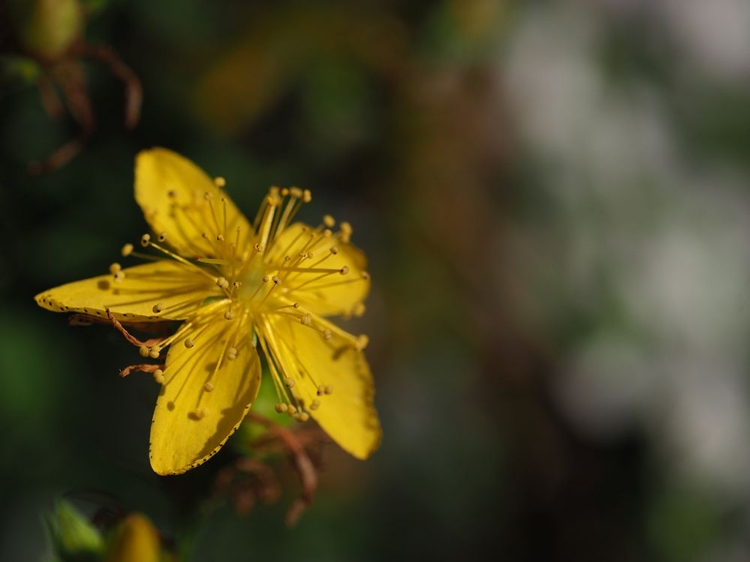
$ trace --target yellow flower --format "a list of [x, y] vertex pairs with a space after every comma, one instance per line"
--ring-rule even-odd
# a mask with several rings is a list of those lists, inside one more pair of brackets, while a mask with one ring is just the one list
[[[35, 296], [38, 305], [55, 312], [75, 312], [130, 323], [183, 320], [176, 333], [140, 350], [142, 356], [160, 359], [167, 348], [165, 365], [151, 365], [154, 379], [162, 385], [155, 409], [150, 438], [150, 464], [158, 474], [179, 474], [199, 465], [216, 453], [241, 423], [257, 394], [262, 377], [258, 350], [262, 350], [279, 398], [275, 409], [303, 421], [312, 417], [341, 447], [357, 458], [366, 459], [380, 444], [381, 430], [373, 403], [374, 389], [371, 372], [363, 353], [368, 338], [347, 333], [326, 317], [361, 315], [370, 284], [364, 254], [350, 243], [352, 229], [348, 223], [338, 224], [328, 215], [317, 228], [291, 222], [298, 208], [311, 198], [309, 190], [271, 188], [251, 225], [222, 190], [224, 179], [211, 179], [193, 163], [164, 148], [142, 151], [136, 159], [135, 197], [155, 234], [142, 236], [141, 245], [159, 254], [148, 263], [125, 268], [113, 263], [109, 274], [60, 286]], [[145, 257], [128, 244], [122, 254]]]

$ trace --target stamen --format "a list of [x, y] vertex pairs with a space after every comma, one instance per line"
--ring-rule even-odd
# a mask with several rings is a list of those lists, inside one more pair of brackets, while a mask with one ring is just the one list
[[127, 243], [122, 247], [121, 252], [122, 257], [126, 257], [128, 256], [132, 253], [134, 248], [133, 244], [129, 243]]
[[335, 220], [331, 215], [325, 215], [323, 218], [323, 222], [327, 228], [332, 228], [336, 225]]
[[121, 271], [121, 265], [118, 263], [114, 263], [110, 265], [109, 269], [110, 273], [114, 275]]
[[167, 233], [165, 232], [161, 232], [158, 236], [158, 241], [160, 242], [162, 242], [166, 241], [167, 237]]
[[320, 400], [318, 399], [314, 399], [310, 405], [310, 410], [317, 410], [320, 406]]
[[162, 369], [158, 369], [153, 372], [153, 377], [156, 383], [161, 384], [159, 385], [164, 384], [165, 380], [165, 378], [164, 373]]
[[205, 392], [210, 392], [214, 390], [215, 386], [210, 382], [206, 382], [203, 387]]
[[228, 348], [226, 353], [227, 357], [228, 360], [232, 361], [236, 359], [238, 354], [237, 348], [231, 347], [229, 348]]
[[214, 178], [214, 183], [217, 187], [221, 188], [225, 187], [226, 183], [226, 179], [220, 176], [216, 176], [218, 177]]
[[114, 281], [119, 283], [120, 282], [125, 278], [125, 272], [121, 270], [114, 273], [113, 278]]
[[152, 311], [156, 314], [157, 314], [161, 313], [164, 309], [164, 304], [162, 303], [157, 303], [152, 307]]
[[275, 409], [277, 413], [282, 413], [286, 412], [288, 408], [286, 404], [284, 403], [278, 403], [275, 405]]
[[139, 355], [145, 358], [149, 356], [150, 350], [148, 346], [143, 345], [139, 347]]
[[284, 382], [285, 382], [285, 385], [289, 388], [293, 388], [295, 384], [295, 380], [290, 377], [287, 377]]
[[160, 349], [156, 346], [154, 346], [150, 348], [149, 353], [149, 357], [152, 359], [156, 359], [158, 358], [160, 354]]
[[189, 338], [184, 339], [184, 343], [185, 347], [189, 349], [194, 347], [195, 343], [193, 339]]
[[149, 234], [144, 234], [141, 238], [140, 244], [144, 247], [148, 247], [150, 242], [150, 238], [151, 238]]

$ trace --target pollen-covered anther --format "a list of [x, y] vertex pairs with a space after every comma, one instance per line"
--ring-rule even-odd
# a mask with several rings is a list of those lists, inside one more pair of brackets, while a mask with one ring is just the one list
[[125, 272], [122, 270], [115, 272], [113, 276], [114, 281], [119, 283], [120, 282], [125, 278]]
[[329, 340], [332, 338], [332, 334], [331, 330], [327, 329], [323, 329], [322, 331], [321, 329], [321, 336], [322, 336], [324, 340]]
[[275, 406], [275, 411], [278, 413], [283, 413], [287, 411], [287, 405], [283, 403], [277, 403]]
[[365, 313], [366, 309], [366, 307], [364, 303], [361, 302], [354, 306], [352, 313], [355, 316], [360, 317]]
[[139, 355], [145, 358], [149, 356], [150, 350], [151, 349], [147, 346], [144, 345], [139, 347]]
[[298, 309], [300, 306], [301, 305], [297, 302], [296, 302], [292, 304], [293, 308]]
[[209, 192], [205, 192], [204, 195], [204, 199], [207, 201], [209, 201], [213, 199], [213, 194]]
[[144, 234], [141, 238], [140, 242], [142, 247], [146, 247], [149, 245], [151, 237], [149, 234]]
[[164, 309], [164, 304], [162, 303], [156, 303], [152, 308], [153, 313], [157, 314], [161, 313]]
[[235, 315], [233, 311], [229, 310], [228, 310], [224, 313], [224, 317], [226, 320], [230, 320], [234, 319]]
[[327, 395], [329, 395], [333, 393], [333, 386], [329, 384], [324, 386], [324, 393]]
[[194, 347], [195, 345], [195, 343], [193, 339], [191, 338], [186, 338], [184, 341], [184, 346], [189, 349]]
[[330, 249], [330, 253], [333, 255], [337, 255], [339, 252], [339, 248], [336, 246], [332, 246]]
[[290, 377], [288, 377], [284, 380], [284, 384], [289, 388], [293, 388], [295, 384], [295, 380]]
[[362, 334], [357, 337], [356, 348], [358, 351], [362, 351], [368, 346], [369, 342], [369, 338], [366, 334]]
[[226, 183], [226, 179], [220, 176], [216, 176], [218, 177], [214, 178], [214, 183], [217, 187], [221, 188], [225, 187]]
[[310, 190], [306, 189], [303, 192], [303, 196], [302, 198], [304, 203], [310, 203], [312, 199], [312, 195]]
[[192, 413], [193, 417], [198, 420], [205, 418], [208, 414], [208, 409], [206, 408], [200, 408]]
[[303, 191], [300, 188], [296, 187], [291, 187], [290, 189], [289, 187], [289, 192], [290, 196], [297, 199], [301, 199], [303, 195]]
[[125, 243], [121, 249], [121, 254], [124, 258], [128, 256], [133, 252], [134, 248], [133, 244], [129, 243]]
[[295, 419], [300, 422], [304, 422], [309, 420], [310, 416], [307, 412], [298, 412], [300, 413], [296, 414]]
[[311, 403], [309, 407], [309, 409], [314, 411], [318, 409], [320, 407], [320, 403], [321, 403], [319, 399], [314, 399]]
[[289, 404], [287, 408], [287, 412], [292, 418], [297, 412], [297, 408], [293, 405]]
[[361, 274], [362, 279], [367, 280], [369, 281], [371, 277], [368, 271], [362, 271]]
[[233, 347], [229, 347], [226, 352], [226, 356], [228, 360], [232, 361], [236, 359], [238, 354], [238, 350]]
[[216, 236], [216, 240], [220, 242], [224, 242], [225, 241], [225, 237], [221, 234], [219, 234]]
[[325, 215], [323, 218], [323, 222], [327, 228], [333, 228], [335, 225], [335, 219], [330, 215]]
[[275, 285], [277, 285], [281, 284], [281, 281], [279, 277], [278, 276], [274, 276], [273, 275], [272, 280]]
[[341, 222], [340, 225], [340, 232], [341, 240], [346, 243], [350, 241], [353, 230], [349, 222]]
[[349, 272], [349, 267], [347, 266], [343, 266], [339, 271], [340, 274], [343, 275], [347, 275]]
[[216, 285], [220, 287], [222, 289], [226, 289], [230, 286], [228, 280], [221, 276], [216, 279]]
[[204, 391], [207, 392], [211, 392], [214, 390], [215, 386], [210, 382], [206, 382], [203, 386]]
[[122, 269], [120, 264], [115, 262], [111, 264], [109, 268], [109, 272], [114, 275], [114, 274], [118, 273]]
[[149, 350], [149, 357], [152, 359], [157, 359], [159, 356], [160, 352], [160, 348], [157, 346], [152, 346]]
[[300, 321], [303, 325], [307, 326], [311, 326], [312, 324], [312, 316], [309, 312], [308, 314], [304, 314], [300, 319]]
[[153, 373], [153, 377], [156, 383], [160, 384], [160, 385], [164, 383], [165, 382], [165, 378], [164, 373], [162, 369], [156, 369]]

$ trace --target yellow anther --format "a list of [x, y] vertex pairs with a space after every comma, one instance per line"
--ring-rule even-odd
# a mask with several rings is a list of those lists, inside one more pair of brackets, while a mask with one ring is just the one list
[[209, 192], [205, 192], [204, 195], [204, 199], [207, 201], [209, 201], [213, 199], [213, 194]]
[[281, 282], [281, 281], [278, 276], [274, 276], [273, 275], [272, 280], [275, 285], [279, 285]]
[[232, 320], [235, 316], [235, 315], [231, 310], [227, 310], [224, 314], [224, 318], [227, 320]]
[[148, 246], [150, 242], [150, 238], [151, 238], [149, 234], [144, 234], [141, 238], [141, 246], [146, 247]]
[[366, 280], [370, 280], [370, 278], [371, 278], [369, 273], [365, 271], [364, 270], [361, 274], [362, 279]]
[[312, 251], [308, 251], [306, 254], [306, 255], [308, 259], [312, 259], [314, 257], [314, 253]]
[[306, 189], [305, 189], [303, 193], [303, 202], [305, 203], [309, 203], [312, 199], [312, 195], [310, 190]]
[[114, 275], [114, 274], [118, 273], [122, 269], [120, 264], [118, 263], [112, 263], [109, 268], [109, 272]]
[[293, 405], [290, 404], [287, 409], [287, 413], [292, 417], [297, 413], [297, 408]]
[[320, 400], [318, 399], [314, 399], [309, 406], [310, 410], [317, 410], [320, 406]]
[[236, 289], [242, 286], [242, 282], [238, 281], [234, 281], [232, 284], [235, 289]]
[[158, 358], [160, 354], [160, 349], [156, 346], [154, 346], [150, 348], [149, 353], [149, 357], [152, 359], [156, 359]]
[[122, 247], [121, 252], [122, 257], [126, 257], [128, 256], [133, 252], [134, 248], [133, 244], [129, 243], [127, 243]]
[[331, 238], [333, 234], [332, 230], [327, 228], [323, 230], [323, 236], [327, 238]]
[[226, 289], [229, 287], [229, 283], [225, 278], [220, 276], [216, 280], [216, 285], [220, 287], [222, 289]]
[[161, 303], [157, 303], [152, 307], [152, 311], [156, 314], [161, 313], [164, 309], [164, 305]]
[[269, 281], [269, 277], [268, 276], [264, 276], [262, 279], [263, 284], [264, 283], [267, 283]]
[[302, 422], [308, 421], [310, 416], [307, 412], [299, 412], [295, 418], [297, 421]]
[[324, 393], [328, 395], [332, 394], [333, 392], [333, 386], [329, 384], [330, 385], [325, 385], [324, 389]]
[[331, 330], [327, 329], [324, 329], [320, 331], [322, 336], [324, 340], [329, 340], [332, 338], [332, 334]]
[[226, 181], [225, 178], [219, 176], [215, 178], [214, 179], [214, 183], [217, 187], [222, 188], [226, 185]]
[[295, 381], [291, 377], [287, 377], [284, 382], [287, 387], [289, 388], [293, 388], [295, 384]]
[[115, 273], [113, 277], [114, 281], [119, 283], [120, 282], [125, 278], [125, 271], [121, 270]]
[[173, 199], [177, 197], [177, 192], [174, 190], [169, 190], [167, 194], [168, 194], [168, 197]]
[[158, 236], [158, 241], [160, 242], [164, 242], [167, 238], [167, 233], [165, 232], [161, 232]]
[[283, 403], [277, 403], [275, 406], [275, 411], [278, 413], [283, 413], [287, 411], [287, 405]]
[[353, 315], [359, 317], [363, 315], [365, 312], [366, 308], [365, 304], [361, 302], [354, 306], [352, 313]]
[[300, 188], [296, 187], [291, 187], [289, 190], [291, 197], [298, 199], [302, 198], [303, 194], [302, 190]]
[[195, 343], [193, 339], [191, 338], [186, 338], [184, 341], [184, 343], [185, 347], [189, 349], [194, 347], [195, 345]]
[[200, 419], [198, 420], [205, 418], [208, 413], [208, 409], [204, 408], [197, 409], [194, 413], [195, 418]]
[[216, 238], [216, 240], [220, 242], [224, 242], [225, 241], [225, 237], [221, 234], [218, 234]]
[[210, 382], [206, 382], [203, 387], [205, 392], [210, 392], [214, 390], [215, 386]]
[[334, 246], [330, 248], [330, 253], [333, 255], [337, 255], [339, 252], [339, 248], [336, 246]]
[[312, 324], [312, 315], [308, 313], [304, 315], [300, 318], [300, 322], [304, 325], [309, 326]]
[[300, 303], [296, 302], [292, 304], [293, 308], [298, 309], [300, 305], [298, 304]]
[[351, 226], [348, 222], [342, 222], [340, 225], [340, 234], [342, 242], [349, 243], [353, 230]]
[[145, 358], [149, 356], [150, 351], [149, 347], [148, 347], [144, 345], [139, 348], [139, 355]]
[[154, 380], [159, 384], [163, 384], [165, 381], [164, 373], [162, 369], [158, 369], [154, 371], [153, 376]]
[[233, 360], [237, 359], [238, 351], [235, 347], [231, 347], [227, 349], [227, 359], [229, 360]]
[[323, 218], [323, 222], [327, 228], [333, 228], [335, 225], [335, 219], [330, 215], [325, 215]]
[[349, 273], [349, 267], [347, 266], [343, 266], [339, 271], [339, 272], [341, 275], [345, 275]]
[[369, 343], [369, 338], [366, 334], [362, 334], [357, 337], [357, 341], [356, 348], [359, 352], [365, 349]]

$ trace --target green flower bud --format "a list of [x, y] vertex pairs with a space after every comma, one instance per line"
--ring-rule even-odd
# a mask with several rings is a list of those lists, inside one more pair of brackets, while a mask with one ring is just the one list
[[81, 33], [83, 26], [83, 11], [78, 0], [6, 0], [8, 12], [13, 23], [16, 35], [22, 47], [30, 55], [41, 60], [51, 62], [61, 59]]
[[100, 533], [74, 506], [67, 502], [59, 501], [54, 514], [47, 519], [55, 551], [61, 558], [65, 560], [85, 554], [98, 554], [103, 552], [104, 542]]

